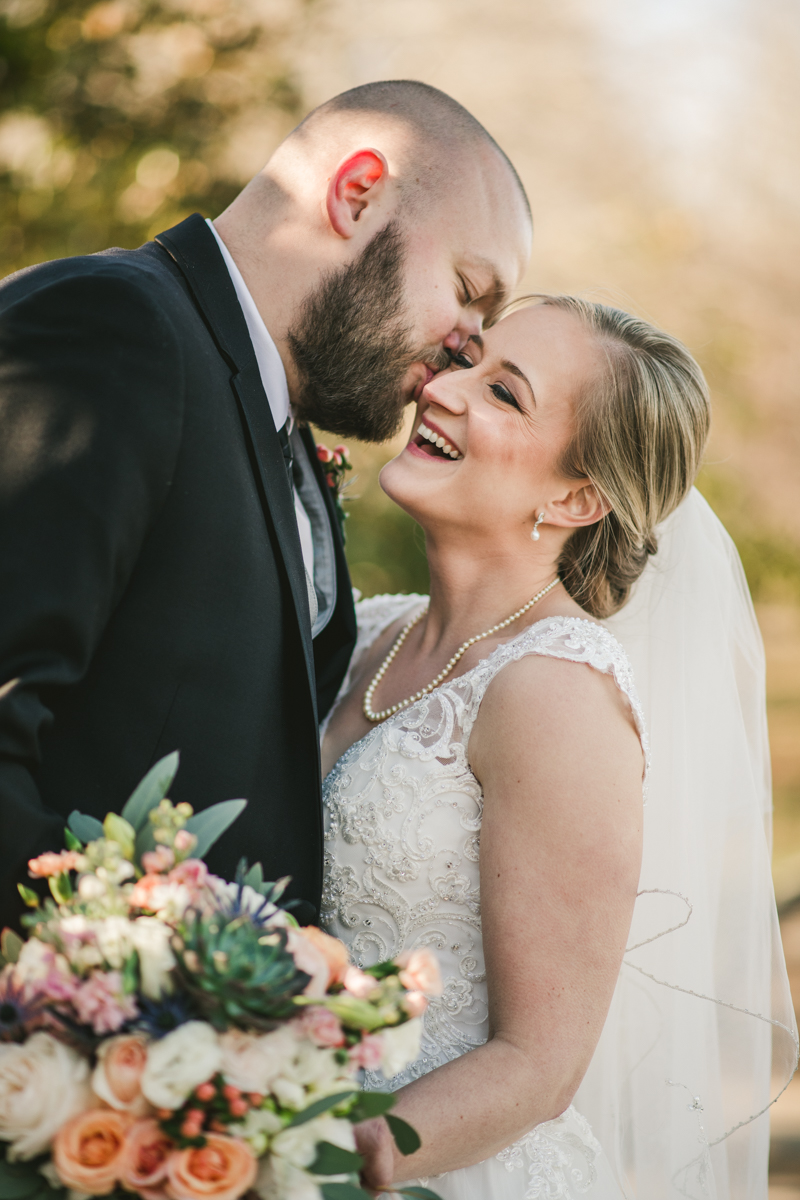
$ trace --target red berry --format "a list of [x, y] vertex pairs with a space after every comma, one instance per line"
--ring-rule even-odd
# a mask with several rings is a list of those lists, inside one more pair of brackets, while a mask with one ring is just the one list
[[231, 1100], [229, 1106], [231, 1115], [235, 1117], [242, 1117], [247, 1114], [249, 1107], [247, 1100], [242, 1097]]
[[254, 1107], [260, 1108], [264, 1100], [264, 1096], [261, 1094], [253, 1092], [248, 1094], [249, 1103]]
[[230, 1102], [237, 1100], [241, 1097], [241, 1090], [230, 1084], [226, 1084], [222, 1090], [223, 1096]]

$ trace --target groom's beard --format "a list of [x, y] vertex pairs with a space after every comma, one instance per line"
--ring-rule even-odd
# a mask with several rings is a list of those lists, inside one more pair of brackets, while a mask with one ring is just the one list
[[398, 221], [392, 221], [372, 239], [355, 262], [327, 276], [305, 300], [298, 320], [288, 333], [288, 341], [302, 384], [296, 407], [298, 419], [311, 422], [331, 433], [379, 443], [392, 437], [401, 426], [404, 408], [413, 398], [403, 390], [402, 383], [412, 363], [426, 362], [438, 371], [448, 365], [449, 357], [441, 347], [413, 347], [405, 303], [403, 270], [404, 246]]

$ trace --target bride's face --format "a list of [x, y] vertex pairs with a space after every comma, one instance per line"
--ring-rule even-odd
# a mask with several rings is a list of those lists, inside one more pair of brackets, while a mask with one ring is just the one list
[[431, 380], [421, 393], [412, 435], [405, 449], [382, 470], [381, 483], [385, 491], [430, 533], [462, 531], [475, 545], [482, 536], [497, 544], [529, 535], [537, 513], [544, 508], [548, 525], [562, 526], [564, 538], [575, 525], [588, 523], [587, 502], [597, 499], [579, 483], [559, 476], [558, 464], [574, 429], [574, 402], [586, 384], [604, 368], [603, 352], [592, 335], [574, 315], [555, 307], [540, 305], [511, 314], [479, 338], [471, 338], [452, 366]]

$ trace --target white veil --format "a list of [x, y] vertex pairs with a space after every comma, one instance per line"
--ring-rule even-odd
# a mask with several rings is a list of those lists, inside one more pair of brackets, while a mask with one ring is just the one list
[[797, 1063], [797, 1035], [771, 883], [771, 785], [766, 723], [763, 647], [736, 547], [696, 490], [660, 528], [659, 550], [646, 569], [627, 607], [606, 622], [631, 658], [650, 736], [652, 765], [644, 814], [644, 860], [629, 947], [601, 1040], [575, 1102], [604, 1146], [626, 1195], [637, 1200], [767, 1200], [768, 1107], [789, 1082]]

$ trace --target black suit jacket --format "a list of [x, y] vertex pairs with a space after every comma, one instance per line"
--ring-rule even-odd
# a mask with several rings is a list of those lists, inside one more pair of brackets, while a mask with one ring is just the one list
[[230, 879], [240, 856], [262, 861], [267, 879], [292, 874], [290, 894], [319, 905], [323, 865], [318, 720], [332, 704], [355, 641], [355, 620], [340, 531], [309, 432], [303, 433], [331, 519], [337, 555], [338, 601], [332, 620], [312, 645], [302, 556], [284, 460], [241, 309], [215, 238], [197, 214], [139, 249], [50, 262], [18, 273], [0, 284], [0, 682], [20, 681], [0, 702], [0, 924], [15, 923], [20, 907], [15, 884], [25, 880], [27, 858], [63, 844], [63, 825], [73, 807], [100, 817], [119, 807], [150, 765], [165, 753], [179, 748], [182, 762], [171, 797], [200, 809], [222, 799], [245, 797], [249, 806], [210, 854], [210, 867]]

